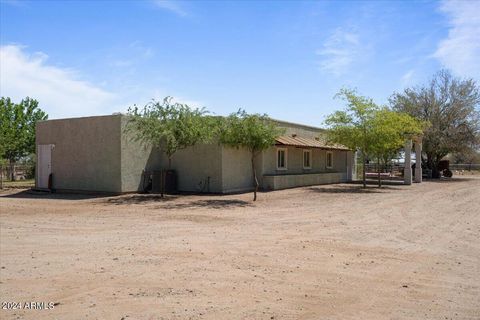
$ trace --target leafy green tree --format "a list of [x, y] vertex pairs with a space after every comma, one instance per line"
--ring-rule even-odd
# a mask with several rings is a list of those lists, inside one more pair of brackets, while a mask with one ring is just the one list
[[438, 167], [440, 160], [448, 154], [468, 153], [477, 149], [480, 144], [480, 89], [476, 82], [472, 79], [463, 80], [452, 76], [450, 72], [441, 69], [432, 79], [428, 85], [406, 89], [401, 93], [394, 93], [390, 99], [390, 103], [394, 110], [404, 112], [423, 121], [428, 121], [431, 125], [425, 131], [423, 138], [423, 149], [426, 156], [426, 166], [431, 169], [434, 177], [439, 177]]
[[272, 120], [267, 115], [253, 114], [247, 114], [244, 110], [240, 110], [231, 114], [222, 121], [219, 137], [220, 143], [224, 145], [236, 148], [245, 148], [251, 153], [251, 164], [254, 187], [254, 201], [256, 201], [259, 184], [256, 172], [255, 163], [256, 157], [263, 151], [273, 146], [277, 137], [283, 133], [282, 129], [278, 128]]
[[406, 138], [421, 135], [426, 125], [420, 121], [406, 114], [393, 111], [387, 108], [382, 108], [375, 111], [373, 116], [371, 125], [372, 133], [371, 155], [376, 158], [378, 166], [378, 177], [379, 187], [381, 185], [380, 165], [385, 165], [395, 156], [404, 145]]
[[[372, 99], [358, 95], [355, 90], [347, 89], [342, 89], [336, 96], [346, 101], [347, 105], [346, 109], [342, 111], [338, 111], [328, 116], [325, 122], [329, 128], [327, 132], [327, 138], [329, 142], [341, 144], [353, 150], [359, 150], [361, 154], [363, 166], [362, 173], [363, 186], [366, 187], [366, 163], [367, 159], [373, 158], [377, 159], [378, 164], [387, 162], [404, 145], [405, 139], [409, 136], [417, 135], [422, 133], [422, 123], [408, 115], [392, 111], [386, 108], [382, 108], [375, 104]], [[381, 185], [380, 172], [380, 168], [378, 168], [379, 178], [379, 185]]]
[[7, 159], [11, 167], [10, 171], [12, 180], [14, 179], [13, 164], [22, 157], [35, 152], [35, 127], [37, 122], [48, 118], [47, 114], [38, 107], [38, 102], [28, 97], [24, 99], [19, 103], [13, 103], [9, 97], [2, 97], [0, 100], [0, 158]]
[[171, 168], [172, 156], [178, 151], [194, 145], [200, 143], [209, 141], [213, 136], [212, 123], [215, 123], [215, 118], [207, 116], [208, 112], [204, 109], [192, 108], [185, 104], [174, 102], [172, 97], [167, 97], [161, 102], [153, 101], [140, 110], [137, 107], [129, 108], [128, 113], [130, 117], [127, 126], [127, 131], [133, 131], [135, 136], [136, 140], [148, 145], [159, 147], [164, 152], [168, 159], [168, 167]]
[[339, 92], [335, 97], [344, 100], [347, 104], [346, 109], [341, 111], [337, 111], [327, 117], [325, 123], [329, 129], [327, 132], [327, 140], [331, 143], [338, 143], [343, 145], [352, 150], [360, 150], [363, 165], [362, 174], [363, 186], [366, 187], [366, 164], [368, 157], [372, 154], [374, 142], [377, 140], [373, 128], [373, 121], [375, 114], [380, 108], [371, 99], [359, 95], [353, 90], [343, 88]]

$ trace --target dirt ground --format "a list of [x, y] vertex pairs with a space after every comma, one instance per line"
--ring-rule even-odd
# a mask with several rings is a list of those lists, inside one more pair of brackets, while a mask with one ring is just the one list
[[[21, 310], [0, 310], [0, 319], [333, 319], [480, 319], [480, 175], [405, 186], [386, 186], [380, 190], [373, 187], [363, 190], [357, 185], [348, 184], [308, 187], [260, 194], [257, 203], [251, 202], [251, 194], [220, 196], [170, 196], [163, 200], [151, 195], [128, 195], [116, 197], [34, 194], [19, 190], [4, 191], [0, 197], [0, 301], [5, 302], [21, 302]], [[51, 302], [54, 308], [47, 310], [24, 309], [26, 302]]]

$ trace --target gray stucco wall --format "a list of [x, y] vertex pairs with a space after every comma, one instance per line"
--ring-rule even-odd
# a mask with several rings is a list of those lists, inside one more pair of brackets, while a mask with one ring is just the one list
[[36, 127], [36, 145], [45, 144], [53, 144], [52, 159], [53, 187], [60, 190], [96, 191], [109, 192], [121, 192], [121, 169], [120, 128], [121, 116], [108, 116], [40, 121]]

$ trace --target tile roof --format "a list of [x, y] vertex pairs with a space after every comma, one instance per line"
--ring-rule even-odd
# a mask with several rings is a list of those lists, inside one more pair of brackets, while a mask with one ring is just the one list
[[282, 145], [300, 147], [318, 148], [325, 149], [345, 150], [349, 150], [348, 148], [342, 145], [336, 144], [327, 144], [325, 140], [321, 137], [318, 138], [318, 140], [316, 139], [305, 138], [296, 136], [281, 136], [276, 138], [276, 145]]

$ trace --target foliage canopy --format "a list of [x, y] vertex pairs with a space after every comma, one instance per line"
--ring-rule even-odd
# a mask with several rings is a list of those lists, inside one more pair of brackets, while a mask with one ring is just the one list
[[384, 107], [380, 107], [374, 103], [372, 99], [358, 95], [355, 90], [347, 89], [342, 89], [335, 97], [345, 100], [347, 105], [345, 110], [335, 112], [326, 118], [325, 122], [329, 129], [327, 132], [327, 138], [330, 143], [339, 143], [353, 150], [360, 150], [363, 162], [363, 183], [366, 187], [365, 165], [368, 158], [375, 158], [386, 163], [403, 145], [407, 136], [420, 135], [424, 126], [421, 122], [406, 114], [396, 112]]
[[423, 149], [427, 158], [427, 167], [433, 170], [434, 175], [438, 175], [438, 162], [449, 153], [468, 153], [478, 148], [480, 141], [480, 114], [479, 110], [480, 100], [480, 89], [476, 82], [472, 79], [463, 80], [452, 76], [450, 72], [442, 70], [435, 74], [428, 85], [406, 89], [401, 93], [394, 93], [390, 99], [390, 103], [394, 110], [406, 113], [420, 120], [429, 122], [431, 126], [426, 129], [423, 138]]
[[222, 121], [219, 132], [219, 140], [221, 144], [236, 148], [244, 148], [250, 151], [251, 155], [251, 163], [254, 186], [254, 202], [256, 199], [259, 185], [256, 173], [255, 162], [256, 156], [262, 151], [274, 146], [276, 138], [284, 132], [266, 115], [256, 114], [249, 114], [240, 109], [235, 113], [231, 114]]
[[174, 102], [172, 97], [167, 97], [161, 102], [153, 101], [140, 110], [136, 106], [127, 110], [130, 116], [127, 127], [128, 130], [134, 131], [136, 139], [153, 146], [161, 147], [164, 152], [167, 156], [170, 163], [172, 157], [177, 151], [199, 143], [207, 141], [213, 137], [212, 125], [215, 121], [215, 118], [207, 116], [208, 112], [204, 109], [192, 108], [185, 104]]
[[24, 99], [19, 103], [13, 103], [9, 97], [0, 97], [0, 158], [8, 159], [12, 163], [29, 154], [35, 152], [35, 127], [37, 122], [48, 118], [47, 114], [38, 107], [38, 101], [28, 97]]

